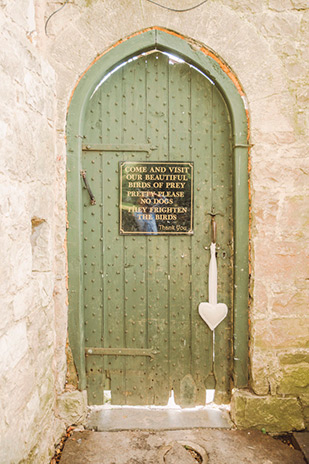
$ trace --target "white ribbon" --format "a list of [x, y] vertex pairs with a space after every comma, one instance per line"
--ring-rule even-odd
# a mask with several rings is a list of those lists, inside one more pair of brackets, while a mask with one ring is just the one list
[[209, 280], [208, 285], [209, 303], [212, 304], [217, 304], [217, 270], [216, 249], [216, 245], [215, 243], [211, 243], [210, 248], [210, 254], [211, 254], [209, 266]]

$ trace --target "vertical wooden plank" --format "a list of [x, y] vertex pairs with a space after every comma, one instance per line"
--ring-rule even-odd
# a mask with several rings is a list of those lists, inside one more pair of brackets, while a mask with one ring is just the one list
[[[146, 273], [147, 258], [146, 251], [146, 236], [125, 236], [124, 241], [124, 258], [125, 320], [125, 347], [134, 349], [147, 348], [147, 296]], [[123, 78], [122, 93], [123, 110], [122, 117], [123, 125], [122, 142], [130, 144], [145, 143], [145, 108], [146, 104], [145, 85], [145, 64], [142, 58], [124, 65], [123, 70]], [[131, 405], [142, 404], [148, 404], [148, 396], [147, 361], [146, 357], [131, 356], [125, 358], [126, 368], [126, 403]], [[139, 161], [145, 159], [146, 153], [132, 153], [124, 153], [126, 160]]]
[[[103, 220], [104, 234], [104, 248], [103, 255], [105, 272], [104, 277], [104, 347], [109, 348], [121, 348], [125, 346], [124, 333], [124, 296], [123, 265], [124, 257], [122, 237], [118, 236], [118, 204], [119, 200], [118, 195], [118, 173], [119, 153], [105, 153], [103, 166], [104, 178], [103, 176], [104, 206], [104, 216]], [[107, 376], [110, 380], [110, 386], [113, 404], [124, 404], [123, 396], [125, 389], [125, 373], [124, 358], [115, 356], [105, 356], [105, 368], [107, 372]]]
[[192, 284], [193, 288], [192, 301], [192, 371], [198, 389], [197, 404], [205, 404], [205, 388], [213, 388], [213, 357], [212, 332], [198, 314], [198, 305], [202, 302], [208, 302], [208, 286], [209, 246], [211, 241], [210, 228], [210, 218], [208, 214], [211, 210], [211, 179], [212, 175], [211, 160], [212, 153], [211, 149], [212, 103], [212, 84], [200, 73], [192, 69], [191, 85], [192, 105], [192, 155], [195, 167], [194, 198], [194, 235], [192, 239]]
[[232, 158], [231, 135], [231, 124], [227, 107], [219, 91], [214, 86], [213, 91], [213, 202], [215, 211], [220, 211], [223, 215], [217, 215], [216, 220], [218, 228], [217, 239], [218, 247], [220, 247], [217, 252], [218, 286], [218, 302], [227, 304], [229, 311], [227, 318], [219, 324], [215, 331], [215, 363], [216, 393], [215, 400], [220, 403], [229, 401], [230, 387], [231, 355], [232, 293], [232, 260], [231, 256], [232, 252], [231, 248], [232, 244], [232, 222], [233, 214], [232, 191]]
[[[122, 153], [103, 152], [103, 159], [102, 181], [103, 201], [103, 254], [102, 258], [104, 270], [104, 293], [103, 300], [104, 322], [104, 348], [121, 348], [125, 346], [124, 327], [124, 312], [123, 239], [119, 234], [119, 188], [118, 181], [119, 163], [122, 159]], [[118, 71], [107, 79], [102, 86], [101, 90], [102, 100], [102, 140], [104, 144], [120, 142], [122, 127], [122, 108], [120, 103], [122, 98], [122, 72]], [[104, 363], [106, 375], [109, 380], [109, 388], [112, 396], [111, 400], [112, 404], [125, 404], [124, 394], [125, 390], [125, 362], [122, 357], [112, 356], [104, 356]]]
[[83, 130], [83, 145], [89, 145], [97, 143], [102, 138], [101, 125], [98, 121], [100, 120], [101, 116], [101, 99], [100, 92], [96, 92], [93, 96], [88, 102], [86, 112], [87, 117], [85, 119]]
[[[93, 206], [90, 204], [88, 192], [84, 188], [83, 197], [84, 204], [83, 219], [83, 240], [84, 244], [83, 248], [84, 266], [84, 302], [85, 324], [85, 347], [91, 347], [100, 346], [102, 334], [101, 331], [101, 301], [102, 273], [100, 259], [101, 252], [100, 231], [100, 209], [99, 204], [101, 200], [100, 181], [100, 176], [99, 169], [101, 162], [101, 158], [98, 152], [85, 152], [83, 155], [83, 166], [87, 174], [88, 181], [96, 195], [97, 204]], [[89, 356], [86, 356], [87, 387], [89, 404], [102, 404], [103, 400], [102, 392], [104, 381], [104, 376], [101, 356]]]
[[[190, 400], [183, 395], [181, 389], [181, 383], [186, 376], [191, 374], [191, 305], [192, 301], [191, 292], [191, 237], [186, 236], [169, 237], [170, 245], [170, 343], [170, 372], [176, 403], [186, 405]], [[191, 157], [191, 114], [190, 67], [185, 63], [180, 63], [170, 58], [169, 71], [169, 161], [189, 161]]]
[[[86, 172], [88, 182], [96, 198], [96, 205], [91, 205], [88, 192], [84, 187], [83, 192], [83, 234], [84, 284], [84, 312], [85, 334], [85, 347], [93, 347], [100, 346], [102, 335], [102, 316], [101, 307], [102, 285], [102, 264], [100, 259], [102, 244], [100, 240], [101, 234], [101, 213], [100, 204], [102, 200], [101, 181], [101, 154], [97, 152], [84, 151], [82, 157], [82, 167]], [[105, 379], [103, 368], [103, 361], [102, 356], [86, 355], [86, 369], [88, 398], [89, 404], [103, 404], [103, 392]], [[88, 144], [95, 143], [101, 137], [101, 128], [97, 123], [101, 116], [100, 95], [96, 94], [88, 106], [88, 116], [85, 128], [85, 135]]]
[[[161, 236], [147, 237], [148, 272], [147, 277], [148, 309], [148, 346], [159, 352], [153, 360], [148, 360], [149, 372], [149, 398], [150, 404], [162, 405], [167, 404], [171, 387], [169, 380], [169, 369], [168, 357], [169, 335], [168, 331], [169, 317], [168, 279], [169, 271], [169, 258], [168, 253], [169, 241], [168, 237]], [[160, 53], [154, 53], [146, 56], [147, 76], [147, 137], [151, 144], [158, 148], [152, 152], [150, 159], [154, 161], [167, 161], [168, 155], [168, 57]]]

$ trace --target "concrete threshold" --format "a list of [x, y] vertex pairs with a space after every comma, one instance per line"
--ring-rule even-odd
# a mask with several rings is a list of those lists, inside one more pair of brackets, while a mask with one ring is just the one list
[[228, 411], [223, 409], [209, 407], [189, 409], [165, 409], [146, 407], [141, 408], [135, 407], [113, 407], [109, 408], [101, 407], [93, 407], [90, 411], [86, 427], [85, 429], [104, 432], [108, 431], [151, 430], [149, 431], [192, 429], [198, 428], [201, 429], [209, 428], [218, 429], [230, 429], [233, 425], [230, 419]]

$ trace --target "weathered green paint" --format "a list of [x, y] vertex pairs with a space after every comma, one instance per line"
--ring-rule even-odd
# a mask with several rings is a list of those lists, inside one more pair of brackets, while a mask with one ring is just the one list
[[[234, 174], [234, 264], [235, 356], [234, 379], [240, 387], [247, 382], [247, 338], [248, 262], [248, 205], [246, 149], [235, 149], [233, 169], [230, 144], [246, 144], [246, 117], [241, 98], [230, 80], [213, 59], [192, 49], [185, 41], [161, 31], [151, 30], [119, 45], [94, 64], [81, 80], [73, 96], [68, 119], [68, 190], [69, 224], [68, 239], [69, 261], [69, 328], [70, 342], [79, 375], [80, 388], [86, 388], [86, 368], [90, 403], [102, 403], [102, 390], [112, 388], [113, 403], [150, 404], [166, 404], [170, 388], [174, 389], [176, 398], [184, 404], [183, 392], [194, 378], [194, 404], [204, 403], [206, 387], [211, 389], [216, 378], [217, 399], [229, 393], [231, 362], [230, 357], [231, 319], [224, 321], [216, 330], [215, 366], [212, 363], [212, 335], [198, 316], [196, 305], [207, 298], [207, 270], [209, 255], [204, 249], [210, 242], [209, 215], [212, 207], [225, 213], [217, 218], [219, 232], [218, 241], [222, 248], [218, 254], [218, 297], [231, 308], [231, 267], [232, 193], [232, 170]], [[119, 237], [118, 232], [118, 160], [185, 160], [195, 160], [198, 174], [195, 185], [195, 237]], [[202, 75], [184, 63], [170, 66], [166, 55], [152, 54], [132, 62], [117, 71], [94, 93], [102, 77], [118, 64], [139, 53], [155, 48], [172, 51], [197, 67], [215, 81], [219, 90]], [[150, 348], [159, 352], [155, 357], [102, 356], [93, 354], [85, 359], [85, 343], [91, 347], [142, 349]], [[80, 171], [83, 167], [87, 172], [87, 176], [97, 200], [96, 206], [90, 206], [87, 191], [81, 189]], [[233, 124], [234, 140], [228, 128]], [[147, 149], [148, 144], [159, 149]], [[207, 177], [207, 170], [215, 174]]]

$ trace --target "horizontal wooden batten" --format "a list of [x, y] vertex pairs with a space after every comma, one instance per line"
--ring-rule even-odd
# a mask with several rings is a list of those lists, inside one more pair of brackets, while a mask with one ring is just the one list
[[152, 151], [157, 149], [157, 147], [149, 144], [137, 144], [139, 145], [131, 144], [102, 144], [88, 145], [88, 144], [82, 146], [82, 150], [84, 151], [88, 151], [111, 152], [144, 152], [149, 153]]
[[86, 348], [85, 347], [85, 351], [86, 355], [99, 355], [106, 356], [104, 355], [121, 356], [145, 356], [149, 357], [154, 358], [156, 354], [158, 354], [161, 352], [151, 349], [142, 349], [120, 348], [109, 348], [90, 347]]

